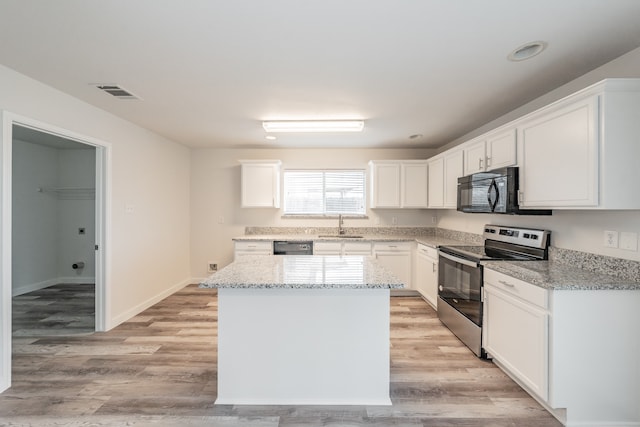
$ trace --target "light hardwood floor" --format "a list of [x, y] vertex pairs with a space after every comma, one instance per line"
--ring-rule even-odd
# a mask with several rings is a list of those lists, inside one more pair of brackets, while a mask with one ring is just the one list
[[441, 325], [434, 310], [418, 297], [392, 297], [391, 328], [391, 388], [392, 406], [248, 406], [214, 405], [216, 394], [216, 329], [217, 302], [216, 291], [191, 285], [109, 332], [82, 336], [13, 336], [13, 387], [0, 395], [0, 426], [206, 426], [222, 427], [331, 426], [398, 426], [461, 427], [484, 426], [507, 427], [549, 427], [562, 425], [490, 362], [478, 359], [445, 328]]

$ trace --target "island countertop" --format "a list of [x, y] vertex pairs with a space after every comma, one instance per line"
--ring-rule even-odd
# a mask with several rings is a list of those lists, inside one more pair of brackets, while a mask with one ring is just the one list
[[243, 256], [200, 283], [200, 287], [209, 288], [266, 289], [398, 289], [405, 287], [401, 281], [387, 270], [373, 261], [370, 257], [362, 256], [329, 256], [288, 255], [284, 256]]

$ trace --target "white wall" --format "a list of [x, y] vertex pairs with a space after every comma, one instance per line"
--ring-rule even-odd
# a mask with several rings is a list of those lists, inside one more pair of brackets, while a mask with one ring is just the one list
[[54, 195], [39, 193], [35, 190], [42, 185], [57, 185], [58, 175], [57, 150], [55, 149], [16, 140], [13, 145], [13, 168], [14, 172], [13, 189], [13, 234], [12, 247], [13, 295], [35, 289], [31, 286], [47, 282], [58, 277], [58, 201]]
[[156, 301], [158, 297], [173, 291], [188, 283], [190, 278], [189, 256], [190, 191], [189, 180], [190, 151], [185, 147], [168, 140], [63, 93], [0, 65], [0, 109], [36, 120], [111, 144], [111, 189], [110, 210], [111, 226], [109, 230], [111, 246], [106, 249], [110, 255], [108, 278], [110, 327], [127, 319]]
[[[282, 209], [240, 208], [240, 168], [239, 159], [277, 159], [282, 161], [284, 168], [346, 168], [365, 169], [369, 160], [392, 159], [424, 159], [433, 155], [433, 150], [398, 149], [241, 149], [193, 149], [192, 153], [191, 198], [191, 270], [194, 277], [205, 277], [208, 261], [217, 262], [220, 268], [233, 260], [232, 237], [243, 235], [245, 226], [312, 227], [337, 227], [337, 219], [282, 219]], [[367, 211], [368, 219], [345, 219], [345, 227], [391, 226], [391, 217], [397, 217], [398, 226], [431, 226], [430, 213], [424, 210], [396, 210], [379, 209]], [[220, 217], [224, 217], [224, 223], [219, 223]]]
[[[610, 230], [640, 233], [640, 211], [562, 211], [556, 210], [551, 217], [543, 217], [527, 216], [517, 217], [502, 215], [474, 214], [462, 214], [455, 211], [440, 211], [438, 227], [477, 233], [481, 233], [483, 225], [487, 223], [540, 227], [552, 230], [552, 244], [558, 247], [640, 261], [640, 252], [608, 248], [603, 247], [605, 230]], [[640, 48], [632, 51], [537, 99], [451, 143], [448, 147], [456, 145], [535, 110], [574, 92], [608, 77], [633, 77], [640, 78]], [[638, 183], [630, 182], [628, 191], [637, 191]]]
[[[71, 193], [58, 195], [58, 233], [59, 237], [58, 272], [61, 281], [67, 282], [71, 279], [85, 283], [94, 283], [95, 271], [95, 196], [87, 193], [81, 192], [77, 194]], [[95, 148], [88, 149], [70, 149], [58, 150], [58, 186], [62, 188], [95, 188], [96, 169]], [[72, 269], [72, 264], [79, 261], [84, 262], [86, 267], [76, 270]], [[85, 235], [80, 235], [78, 231], [80, 227], [85, 228]]]

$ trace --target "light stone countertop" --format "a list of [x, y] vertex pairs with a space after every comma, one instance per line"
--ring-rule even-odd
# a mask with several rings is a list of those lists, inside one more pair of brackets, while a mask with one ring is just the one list
[[335, 241], [356, 242], [360, 241], [373, 242], [400, 242], [404, 241], [421, 243], [436, 249], [441, 246], [470, 245], [464, 241], [429, 235], [409, 235], [405, 234], [393, 235], [386, 234], [382, 235], [370, 234], [364, 235], [360, 238], [328, 237], [322, 237], [312, 234], [265, 234], [263, 235], [245, 235], [233, 238], [234, 241], [280, 241], [284, 240], [289, 241]]
[[215, 273], [200, 283], [200, 287], [207, 288], [273, 289], [400, 289], [404, 287], [401, 281], [386, 269], [373, 261], [370, 257], [360, 256], [307, 256], [303, 255], [273, 256], [266, 256], [244, 256]]
[[491, 261], [482, 263], [487, 268], [546, 289], [557, 290], [640, 290], [640, 282], [632, 280], [586, 270], [567, 264], [550, 261]]

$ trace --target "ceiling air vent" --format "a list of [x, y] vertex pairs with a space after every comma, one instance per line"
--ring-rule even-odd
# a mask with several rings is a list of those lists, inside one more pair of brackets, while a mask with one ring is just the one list
[[117, 85], [110, 84], [108, 85], [99, 84], [94, 86], [98, 87], [97, 88], [119, 99], [129, 99], [129, 100], [133, 99], [137, 100], [142, 99], [129, 91]]

